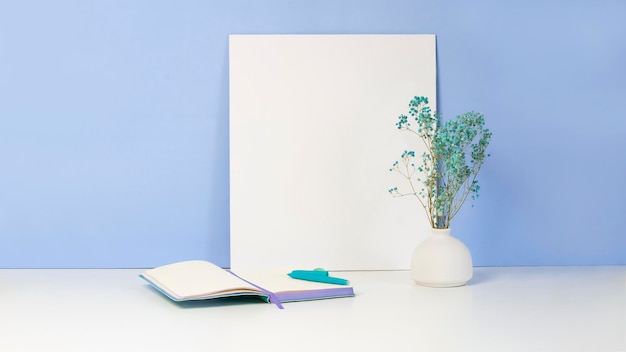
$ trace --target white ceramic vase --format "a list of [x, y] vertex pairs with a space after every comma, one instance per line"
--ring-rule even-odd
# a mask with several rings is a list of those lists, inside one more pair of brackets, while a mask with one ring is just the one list
[[411, 269], [411, 274], [416, 283], [422, 286], [435, 287], [455, 287], [465, 285], [473, 276], [472, 258], [469, 249], [459, 240], [451, 236], [449, 227], [448, 229], [432, 229], [432, 234], [417, 246], [412, 256]]

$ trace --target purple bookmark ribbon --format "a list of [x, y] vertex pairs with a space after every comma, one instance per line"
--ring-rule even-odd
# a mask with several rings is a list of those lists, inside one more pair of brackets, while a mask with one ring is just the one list
[[241, 277], [233, 272], [229, 270], [226, 270], [230, 273], [236, 277], [253, 286], [261, 291], [267, 295], [268, 295], [270, 303], [272, 303], [276, 305], [279, 309], [284, 309], [284, 308], [281, 303], [277, 296], [272, 292], [261, 287]]

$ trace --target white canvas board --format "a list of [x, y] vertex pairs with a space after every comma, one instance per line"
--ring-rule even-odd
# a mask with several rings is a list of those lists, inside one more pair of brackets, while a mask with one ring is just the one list
[[321, 267], [331, 270], [385, 270], [409, 268], [411, 254], [415, 246], [431, 232], [425, 212], [414, 197], [394, 198], [386, 191], [393, 186], [404, 187], [401, 177], [388, 171], [392, 164], [407, 149], [422, 155], [423, 146], [415, 136], [396, 129], [397, 115], [408, 113], [408, 103], [414, 95], [428, 96], [433, 110], [436, 106], [436, 44], [434, 35], [230, 35], [230, 205], [231, 268], [236, 269], [290, 267], [303, 269]]

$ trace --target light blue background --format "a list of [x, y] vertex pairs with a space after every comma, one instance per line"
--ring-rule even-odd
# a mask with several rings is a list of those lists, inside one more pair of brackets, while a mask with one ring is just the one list
[[[626, 26], [622, 24], [626, 10], [625, 1], [356, 1], [94, 1], [38, 1], [0, 2], [0, 267], [149, 267], [192, 258], [208, 259], [222, 266], [229, 266], [228, 81], [228, 34], [324, 34], [433, 33], [437, 35], [439, 110], [447, 119], [468, 110], [483, 111], [494, 134], [488, 159], [479, 178], [483, 192], [474, 207], [467, 205], [453, 222], [453, 231], [472, 251], [476, 265], [569, 265], [626, 264], [626, 160], [626, 112]], [[390, 129], [397, 116], [389, 116]]]

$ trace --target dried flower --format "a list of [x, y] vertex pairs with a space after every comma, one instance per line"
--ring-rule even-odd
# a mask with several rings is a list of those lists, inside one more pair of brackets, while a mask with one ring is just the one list
[[[482, 113], [468, 112], [442, 124], [440, 114], [432, 113], [426, 97], [414, 97], [409, 104], [409, 112], [410, 118], [405, 115], [400, 115], [396, 126], [399, 130], [416, 134], [423, 142], [427, 150], [421, 155], [422, 163], [416, 166], [414, 162], [415, 152], [406, 150], [402, 153], [400, 161], [395, 161], [390, 169], [391, 172], [396, 172], [406, 178], [411, 190], [403, 193], [396, 187], [389, 189], [389, 193], [396, 197], [415, 196], [426, 212], [432, 228], [448, 228], [452, 219], [458, 212], [469, 195], [472, 200], [478, 198], [479, 185], [476, 177], [485, 159], [490, 155], [485, 153], [493, 134], [484, 125], [484, 117]], [[422, 187], [416, 186], [421, 183]], [[414, 126], [411, 121], [415, 121]]]

